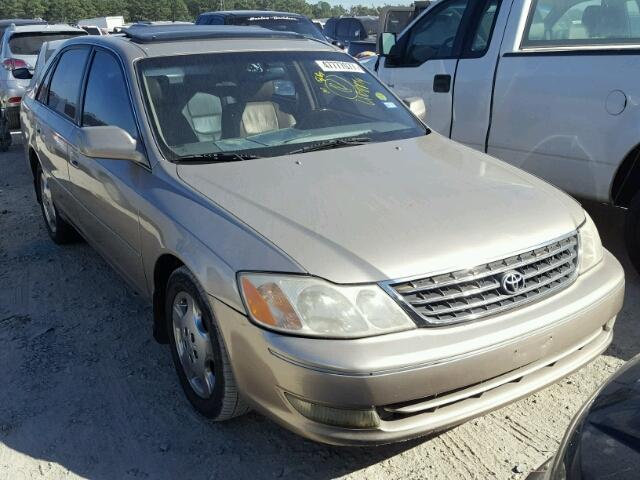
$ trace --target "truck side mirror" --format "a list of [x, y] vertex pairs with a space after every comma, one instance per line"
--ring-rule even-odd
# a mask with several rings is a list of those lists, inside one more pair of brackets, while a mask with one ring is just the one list
[[378, 37], [378, 51], [380, 55], [384, 57], [392, 55], [392, 50], [396, 43], [397, 39], [395, 33], [387, 32], [382, 32]]
[[417, 117], [424, 122], [426, 122], [427, 113], [426, 108], [424, 101], [422, 97], [410, 97], [402, 99], [403, 101], [412, 113]]

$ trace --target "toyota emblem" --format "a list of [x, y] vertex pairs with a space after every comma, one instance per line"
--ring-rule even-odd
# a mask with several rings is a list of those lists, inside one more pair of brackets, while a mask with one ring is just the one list
[[512, 270], [506, 272], [501, 275], [500, 280], [500, 285], [503, 293], [510, 295], [515, 295], [525, 287], [525, 280], [524, 275], [517, 271]]

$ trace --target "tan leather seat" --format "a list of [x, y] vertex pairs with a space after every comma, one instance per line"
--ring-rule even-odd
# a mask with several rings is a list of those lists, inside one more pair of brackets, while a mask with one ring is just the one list
[[266, 82], [251, 99], [246, 104], [242, 113], [240, 129], [241, 136], [249, 136], [290, 127], [296, 124], [295, 119], [292, 115], [282, 111], [277, 103], [273, 101], [274, 90], [274, 86], [273, 82]]
[[197, 92], [193, 96], [187, 103], [182, 110], [182, 114], [189, 124], [200, 141], [214, 141], [221, 139], [222, 129], [222, 106], [220, 98], [214, 95], [202, 92]]

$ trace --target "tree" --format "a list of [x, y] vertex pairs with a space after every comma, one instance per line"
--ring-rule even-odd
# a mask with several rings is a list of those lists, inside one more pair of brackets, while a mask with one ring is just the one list
[[0, 18], [14, 18], [19, 17], [20, 11], [20, 5], [18, 0], [2, 0], [0, 3]]
[[45, 6], [41, 0], [22, 0], [20, 7], [20, 16], [26, 18], [39, 18], [44, 16], [45, 12]]

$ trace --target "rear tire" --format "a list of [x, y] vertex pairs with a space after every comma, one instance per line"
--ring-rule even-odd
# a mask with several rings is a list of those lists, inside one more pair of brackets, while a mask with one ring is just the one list
[[168, 280], [165, 304], [165, 313], [172, 357], [183, 391], [194, 408], [203, 415], [216, 421], [224, 421], [243, 414], [249, 410], [239, 394], [225, 345], [206, 296], [192, 273], [184, 266], [174, 271]]
[[44, 172], [39, 165], [36, 172], [36, 188], [37, 198], [40, 205], [46, 229], [48, 234], [55, 243], [60, 245], [70, 243], [74, 241], [78, 238], [78, 234], [72, 226], [61, 217], [56, 207], [50, 187], [50, 179]]
[[640, 273], [640, 192], [637, 192], [631, 202], [627, 211], [625, 230], [625, 239], [627, 251], [632, 263], [637, 272]]
[[3, 117], [0, 112], [0, 152], [4, 152], [8, 151], [12, 143], [12, 139], [8, 125], [8, 121]]

